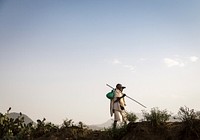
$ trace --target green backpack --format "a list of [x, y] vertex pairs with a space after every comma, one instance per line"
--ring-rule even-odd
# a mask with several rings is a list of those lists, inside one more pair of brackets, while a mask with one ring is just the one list
[[112, 91], [106, 94], [106, 96], [107, 98], [112, 100], [114, 98], [115, 94], [115, 90], [112, 90]]

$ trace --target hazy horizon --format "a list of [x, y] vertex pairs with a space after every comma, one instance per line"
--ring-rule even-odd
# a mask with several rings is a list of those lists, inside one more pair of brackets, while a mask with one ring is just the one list
[[[0, 0], [0, 112], [5, 112], [10, 106], [13, 112], [21, 112], [27, 115], [34, 120], [45, 118], [49, 121], [56, 124], [61, 124], [66, 118], [75, 120], [74, 122], [82, 121], [86, 124], [99, 124], [106, 121], [111, 118], [109, 112], [109, 101], [105, 96], [111, 89], [105, 85], [109, 84], [114, 87], [118, 82], [126, 86], [125, 93], [136, 100], [148, 107], [146, 110], [156, 107], [176, 113], [182, 105], [199, 111], [200, 89], [200, 60], [200, 1], [193, 0], [189, 1], [185, 0], [166, 0], [162, 1], [154, 0], [141, 0], [109, 1], [103, 0], [99, 1], [85, 0], [70, 1], [38, 0], [30, 1], [24, 0], [16, 1]], [[144, 108], [136, 103], [126, 98], [127, 105], [126, 109], [131, 112], [140, 113]]]

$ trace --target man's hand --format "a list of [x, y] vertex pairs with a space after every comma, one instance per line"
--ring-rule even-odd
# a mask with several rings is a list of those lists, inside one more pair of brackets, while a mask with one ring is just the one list
[[124, 107], [120, 105], [121, 110], [125, 110], [125, 108]]
[[124, 94], [123, 93], [122, 98], [126, 96], [126, 94]]

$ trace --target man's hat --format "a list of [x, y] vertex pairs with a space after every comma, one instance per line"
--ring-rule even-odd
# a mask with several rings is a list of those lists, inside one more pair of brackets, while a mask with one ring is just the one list
[[116, 87], [118, 89], [122, 89], [127, 88], [121, 85], [122, 84], [117, 84]]

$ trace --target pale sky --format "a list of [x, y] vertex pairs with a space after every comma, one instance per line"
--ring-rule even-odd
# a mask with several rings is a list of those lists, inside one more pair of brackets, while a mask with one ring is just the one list
[[[44, 117], [49, 121], [56, 124], [61, 124], [66, 118], [72, 119], [76, 122], [81, 121], [86, 124], [98, 124], [106, 121], [111, 118], [109, 112], [109, 101], [105, 96], [111, 89], [105, 85], [108, 84], [115, 86], [118, 82], [127, 87], [123, 92], [148, 107], [147, 111], [154, 107], [165, 109], [175, 114], [181, 106], [186, 106], [200, 111], [200, 73], [200, 1], [196, 0], [97, 0], [4, 0], [0, 0], [0, 112], [4, 113], [11, 106], [13, 112], [21, 112], [27, 115], [35, 121]], [[144, 108], [136, 103], [126, 98], [127, 105], [126, 109], [131, 112], [140, 113]]]

